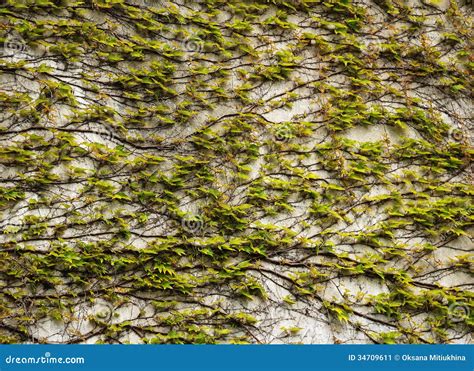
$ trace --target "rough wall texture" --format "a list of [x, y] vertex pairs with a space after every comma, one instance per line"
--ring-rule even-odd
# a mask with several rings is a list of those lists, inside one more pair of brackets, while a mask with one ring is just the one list
[[274, 1], [213, 0], [187, 1], [63, 0], [1, 0], [0, 9], [0, 199], [0, 342], [96, 342], [213, 343], [217, 342], [302, 343], [408, 343], [470, 342], [474, 321], [472, 257], [473, 245], [472, 89], [473, 85], [472, 6], [469, 2], [381, 0]]

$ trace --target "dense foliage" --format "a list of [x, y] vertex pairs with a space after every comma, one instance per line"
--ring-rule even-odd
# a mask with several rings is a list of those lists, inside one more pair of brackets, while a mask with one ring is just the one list
[[330, 342], [421, 343], [469, 341], [473, 327], [472, 230], [473, 226], [472, 107], [473, 90], [472, 9], [463, 1], [345, 0], [251, 0], [147, 1], [131, 0], [1, 0], [0, 5], [0, 223], [0, 342], [140, 342], [163, 343], [275, 342]]

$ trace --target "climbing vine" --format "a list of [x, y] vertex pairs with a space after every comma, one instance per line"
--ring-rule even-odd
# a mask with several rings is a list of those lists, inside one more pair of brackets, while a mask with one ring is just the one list
[[473, 93], [472, 6], [461, 1], [401, 0], [225, 0], [0, 0], [0, 254], [0, 343], [34, 342], [71, 343], [243, 343], [300, 342], [441, 343], [470, 341], [474, 323], [473, 264]]

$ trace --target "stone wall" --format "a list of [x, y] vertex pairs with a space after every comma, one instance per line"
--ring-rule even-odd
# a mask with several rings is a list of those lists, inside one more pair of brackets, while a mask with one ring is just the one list
[[273, 1], [210, 0], [190, 1], [60, 0], [0, 1], [0, 231], [0, 342], [97, 343], [241, 343], [470, 343], [473, 326], [473, 193], [472, 140], [473, 96], [472, 5], [467, 2], [379, 0]]

